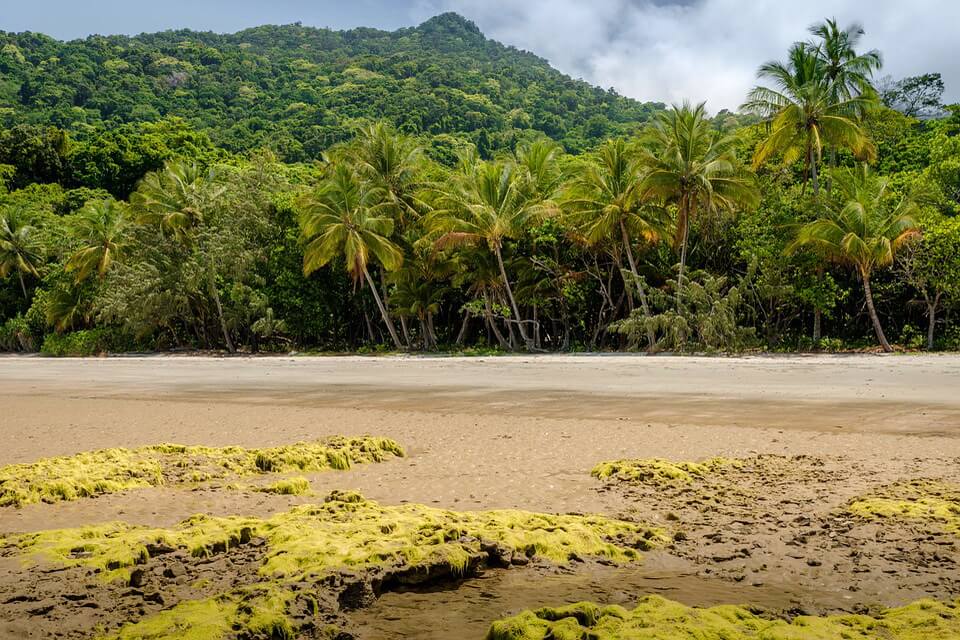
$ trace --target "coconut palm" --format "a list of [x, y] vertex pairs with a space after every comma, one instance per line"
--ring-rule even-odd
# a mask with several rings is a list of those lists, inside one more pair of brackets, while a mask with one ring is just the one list
[[775, 87], [758, 86], [751, 90], [741, 109], [766, 118], [769, 135], [757, 146], [753, 160], [755, 169], [777, 154], [782, 154], [784, 162], [790, 164], [802, 158], [804, 162], [804, 185], [810, 180], [815, 196], [820, 192], [818, 169], [825, 144], [835, 148], [848, 148], [859, 160], [872, 161], [876, 156], [876, 149], [856, 120], [857, 115], [872, 103], [871, 97], [863, 94], [848, 95], [838, 90], [828, 77], [825, 66], [816, 49], [804, 43], [797, 43], [791, 46], [788, 63], [768, 62], [760, 67], [757, 76]]
[[204, 222], [205, 217], [211, 213], [225, 189], [218, 181], [218, 177], [213, 170], [203, 171], [196, 162], [171, 161], [166, 163], [162, 170], [148, 173], [140, 182], [135, 192], [131, 194], [130, 201], [140, 222], [158, 227], [165, 233], [173, 235], [178, 241], [189, 242], [193, 230]]
[[[136, 190], [130, 197], [130, 202], [139, 222], [159, 228], [162, 233], [171, 235], [175, 240], [185, 245], [193, 244], [206, 220], [215, 214], [225, 190], [214, 170], [203, 171], [195, 162], [168, 161], [162, 170], [148, 173], [140, 182]], [[216, 269], [211, 256], [202, 246], [198, 246], [199, 253], [205, 262], [205, 274], [208, 292], [213, 300], [225, 344], [229, 352], [236, 352], [230, 335], [218, 289]]]
[[856, 48], [865, 32], [860, 23], [853, 23], [845, 29], [840, 29], [835, 19], [828, 19], [823, 22], [811, 26], [809, 31], [820, 40], [808, 43], [814, 54], [821, 62], [823, 75], [831, 87], [834, 100], [838, 102], [858, 96], [872, 97], [875, 92], [871, 82], [873, 73], [882, 67], [882, 55], [875, 49], [862, 54], [857, 53]]
[[875, 270], [891, 265], [896, 253], [905, 242], [919, 234], [919, 228], [914, 216], [916, 205], [907, 197], [893, 198], [889, 192], [889, 179], [873, 176], [866, 165], [857, 168], [833, 171], [834, 193], [830, 201], [825, 203], [822, 217], [801, 227], [794, 242], [787, 248], [791, 252], [803, 247], [810, 247], [834, 262], [850, 266], [856, 269], [863, 283], [866, 305], [877, 337], [883, 349], [889, 352], [891, 348], [885, 336], [874, 305], [871, 287], [871, 277]]
[[715, 130], [705, 116], [704, 102], [693, 107], [685, 103], [661, 114], [642, 140], [640, 161], [645, 166], [646, 172], [639, 187], [640, 196], [645, 200], [677, 207], [674, 244], [680, 251], [676, 297], [677, 308], [680, 309], [690, 224], [700, 215], [735, 210], [741, 207], [755, 206], [760, 198], [752, 177], [740, 168], [735, 153], [736, 138]]
[[383, 191], [384, 205], [383, 212], [392, 215], [401, 227], [418, 218], [427, 206], [417, 197], [422, 186], [423, 150], [412, 138], [398, 133], [385, 123], [377, 123], [364, 128], [348, 151], [346, 157], [360, 176]]
[[532, 198], [525, 191], [528, 184], [515, 163], [508, 161], [482, 161], [474, 157], [465, 158], [459, 172], [451, 178], [451, 185], [441, 196], [442, 208], [433, 212], [427, 222], [427, 227], [438, 235], [437, 246], [444, 247], [468, 244], [485, 245], [495, 257], [514, 320], [527, 349], [532, 349], [533, 343], [520, 314], [503, 259], [504, 242], [521, 234], [527, 223], [540, 214], [543, 209], [542, 202]]
[[318, 190], [303, 199], [300, 223], [303, 238], [305, 242], [303, 272], [308, 275], [342, 255], [348, 271], [355, 279], [364, 278], [372, 293], [385, 324], [396, 347], [402, 349], [402, 344], [369, 270], [370, 262], [376, 259], [387, 272], [399, 268], [403, 261], [403, 252], [390, 240], [395, 223], [388, 211], [390, 201], [385, 201], [384, 190], [365, 181], [348, 167], [339, 163]]
[[95, 272], [103, 279], [113, 262], [120, 256], [124, 246], [129, 222], [125, 203], [112, 200], [91, 201], [80, 211], [80, 217], [73, 223], [71, 231], [73, 236], [81, 242], [80, 248], [70, 256], [65, 265], [66, 272], [75, 272], [76, 283], [84, 281]]
[[[633, 242], [637, 239], [650, 243], [660, 241], [668, 225], [662, 208], [645, 204], [641, 198], [642, 166], [636, 153], [632, 152], [622, 139], [608, 141], [601, 146], [593, 159], [578, 166], [574, 172], [564, 206], [578, 234], [589, 246], [601, 246], [611, 241], [626, 254], [633, 282], [626, 285], [630, 291], [635, 285], [645, 319], [652, 316], [633, 252]], [[652, 329], [647, 329], [648, 346], [652, 350], [655, 346], [655, 337]], [[614, 253], [615, 261], [619, 263], [621, 259]]]
[[24, 275], [39, 277], [39, 269], [43, 261], [43, 248], [37, 236], [36, 228], [26, 223], [24, 210], [20, 208], [7, 208], [0, 216], [0, 277], [5, 278], [15, 271], [18, 277], [24, 299], [28, 298]]

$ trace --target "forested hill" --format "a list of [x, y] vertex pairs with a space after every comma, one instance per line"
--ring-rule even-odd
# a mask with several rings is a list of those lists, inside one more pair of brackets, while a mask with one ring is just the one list
[[234, 152], [270, 145], [288, 162], [310, 160], [334, 143], [347, 139], [358, 120], [387, 119], [408, 133], [452, 134], [453, 138], [436, 140], [437, 154], [460, 138], [475, 143], [482, 152], [514, 147], [517, 141], [545, 133], [576, 153], [607, 137], [628, 133], [664, 105], [640, 103], [563, 75], [538, 56], [486, 39], [474, 23], [456, 14], [446, 13], [415, 27], [389, 32], [366, 28], [338, 31], [296, 25], [264, 26], [226, 35], [182, 30], [135, 36], [95, 36], [65, 43], [37, 33], [0, 33], [0, 122], [7, 128], [23, 123], [53, 125], [84, 137], [120, 123], [150, 122], [175, 115], [186, 119], [193, 128], [207, 132], [217, 145]]

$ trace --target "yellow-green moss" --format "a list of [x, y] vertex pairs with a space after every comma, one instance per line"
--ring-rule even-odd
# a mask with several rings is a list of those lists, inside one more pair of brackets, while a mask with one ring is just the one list
[[526, 611], [517, 616], [493, 623], [487, 635], [487, 640], [548, 640], [676, 640], [683, 639], [716, 640], [750, 639], [763, 640], [920, 640], [960, 637], [960, 603], [946, 604], [925, 599], [901, 608], [887, 610], [876, 617], [849, 614], [823, 617], [801, 616], [789, 621], [762, 618], [742, 607], [729, 605], [706, 608], [693, 608], [656, 596], [646, 596], [632, 612], [618, 606], [602, 607], [589, 603], [580, 603], [565, 607]]
[[384, 461], [387, 457], [405, 455], [401, 446], [391, 439], [374, 437], [341, 438], [335, 437], [324, 441], [255, 449], [236, 447], [214, 447], [162, 444], [131, 449], [115, 448], [45, 459], [34, 463], [0, 466], [0, 506], [20, 506], [31, 503], [69, 500], [173, 482], [200, 482], [229, 475], [244, 475], [273, 472], [318, 472], [331, 469], [344, 470], [355, 464]]
[[149, 544], [161, 544], [189, 549], [194, 555], [206, 555], [231, 548], [254, 536], [266, 539], [268, 547], [261, 574], [296, 579], [314, 576], [343, 567], [365, 568], [393, 564], [413, 567], [447, 562], [454, 570], [465, 568], [472, 554], [479, 552], [481, 541], [494, 541], [519, 554], [537, 555], [556, 562], [566, 562], [572, 557], [603, 557], [619, 563], [638, 559], [637, 549], [653, 548], [669, 541], [664, 532], [633, 523], [596, 516], [551, 515], [512, 510], [457, 512], [416, 505], [384, 506], [353, 493], [334, 493], [321, 505], [303, 505], [265, 519], [260, 518], [195, 516], [170, 529], [150, 528], [114, 523], [71, 529], [51, 530], [11, 537], [6, 541], [27, 553], [65, 566], [88, 566], [102, 571], [108, 580], [127, 576], [132, 565], [147, 561]]
[[309, 493], [311, 487], [308, 479], [301, 477], [295, 477], [279, 480], [276, 482], [258, 489], [260, 492], [271, 493], [281, 495], [301, 495]]
[[848, 511], [857, 516], [869, 519], [890, 518], [923, 522], [934, 524], [951, 533], [960, 534], [960, 486], [932, 480], [917, 480], [883, 487], [868, 495], [853, 500], [848, 507]]
[[738, 467], [743, 463], [734, 459], [715, 457], [699, 463], [683, 461], [676, 462], [657, 458], [610, 461], [600, 463], [593, 468], [591, 475], [602, 480], [613, 478], [620, 481], [641, 483], [656, 486], [660, 486], [690, 483], [694, 477], [702, 477], [725, 467]]
[[88, 566], [101, 570], [108, 579], [126, 576], [131, 565], [148, 560], [150, 543], [190, 548], [197, 554], [225, 550], [255, 536], [266, 539], [261, 581], [204, 601], [187, 602], [124, 628], [110, 640], [222, 638], [225, 630], [244, 631], [248, 637], [291, 638], [296, 634], [288, 614], [295, 586], [344, 568], [361, 570], [384, 566], [404, 570], [445, 565], [454, 572], [466, 570], [472, 557], [481, 555], [484, 545], [494, 544], [500, 549], [530, 557], [539, 556], [562, 564], [574, 558], [601, 557], [616, 562], [632, 562], [641, 558], [637, 549], [646, 549], [668, 542], [662, 531], [633, 523], [596, 516], [552, 515], [512, 510], [457, 512], [416, 505], [384, 506], [351, 492], [333, 492], [324, 504], [300, 506], [265, 519], [194, 517], [171, 529], [150, 529], [117, 523], [92, 527], [41, 532], [8, 539], [27, 553], [41, 554], [61, 564]]
[[275, 585], [265, 584], [241, 588], [231, 593], [196, 601], [186, 601], [155, 615], [149, 616], [138, 622], [125, 625], [117, 633], [99, 636], [97, 640], [220, 640], [231, 637], [269, 638], [273, 640], [292, 640], [295, 636], [295, 631], [287, 615], [287, 610], [294, 596], [292, 592]]

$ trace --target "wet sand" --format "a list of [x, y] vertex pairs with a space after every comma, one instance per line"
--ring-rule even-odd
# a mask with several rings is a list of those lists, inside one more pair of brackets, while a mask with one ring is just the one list
[[[408, 458], [309, 477], [317, 494], [334, 489], [357, 489], [367, 497], [389, 504], [416, 502], [453, 509], [519, 508], [551, 512], [599, 512], [614, 515], [643, 509], [616, 491], [600, 491], [588, 472], [600, 460], [653, 456], [684, 460], [764, 454], [803, 455], [851, 461], [875, 485], [927, 474], [960, 458], [960, 356], [813, 356], [727, 358], [608, 356], [480, 357], [476, 358], [354, 357], [284, 357], [262, 358], [147, 357], [66, 360], [0, 357], [0, 465], [100, 448], [172, 442], [188, 444], [263, 446], [333, 435], [373, 434], [395, 438], [408, 449]], [[423, 610], [451, 606], [475, 611], [468, 638], [490, 618], [563, 596], [628, 602], [656, 580], [665, 594], [689, 604], [716, 604], [725, 593], [770, 606], [831, 610], [841, 607], [843, 583], [823, 579], [821, 588], [789, 589], [770, 580], [752, 589], [716, 578], [690, 577], [690, 569], [669, 569], [649, 580], [646, 573], [616, 589], [592, 573], [549, 583], [561, 586], [540, 592], [536, 582], [513, 570], [456, 591], [389, 594], [357, 618], [360, 638], [400, 638], [426, 621]], [[28, 531], [120, 519], [151, 525], [170, 525], [194, 513], [267, 515], [312, 498], [273, 496], [250, 492], [158, 488], [80, 501], [0, 510], [0, 533]], [[877, 601], [894, 606], [917, 594], [897, 589], [895, 574], [877, 576], [891, 585], [868, 590]], [[827, 506], [845, 501], [867, 481], [838, 482]]]

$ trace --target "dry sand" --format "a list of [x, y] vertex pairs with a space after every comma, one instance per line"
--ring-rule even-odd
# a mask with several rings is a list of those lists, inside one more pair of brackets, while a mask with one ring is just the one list
[[[343, 357], [208, 358], [167, 356], [82, 359], [0, 358], [0, 465], [106, 447], [159, 443], [271, 445], [335, 434], [370, 434], [394, 437], [409, 450], [405, 459], [310, 477], [316, 491], [351, 488], [383, 503], [416, 502], [456, 509], [513, 507], [550, 512], [602, 512], [614, 515], [643, 509], [618, 491], [600, 491], [588, 472], [599, 460], [656, 456], [693, 461], [711, 456], [804, 455], [828, 459], [838, 470], [853, 464], [858, 472], [832, 478], [828, 497], [818, 496], [824, 510], [843, 502], [866, 486], [955, 469], [960, 458], [960, 356], [818, 356], [730, 358], [549, 355], [481, 358]], [[836, 610], [852, 599], [841, 594], [851, 586], [801, 562], [796, 575], [768, 575], [754, 587], [705, 576], [689, 552], [682, 570], [672, 565], [662, 576], [652, 569], [614, 590], [596, 575], [565, 578], [551, 590], [512, 572], [491, 575], [492, 593], [474, 583], [454, 592], [389, 595], [356, 620], [360, 638], [401, 638], [418, 628], [420, 637], [445, 637], [449, 630], [425, 613], [440, 606], [472, 610], [475, 623], [463, 637], [477, 636], [492, 617], [555, 598], [580, 594], [627, 602], [656, 581], [663, 593], [692, 604], [713, 604], [731, 596], [811, 610]], [[237, 492], [152, 489], [88, 500], [0, 511], [0, 533], [70, 526], [119, 518], [143, 524], [169, 525], [196, 512], [267, 514], [310, 499]], [[900, 584], [896, 575], [879, 573], [856, 602], [895, 605], [921, 595], [955, 596], [956, 583], [939, 577], [934, 567], [930, 580]]]

